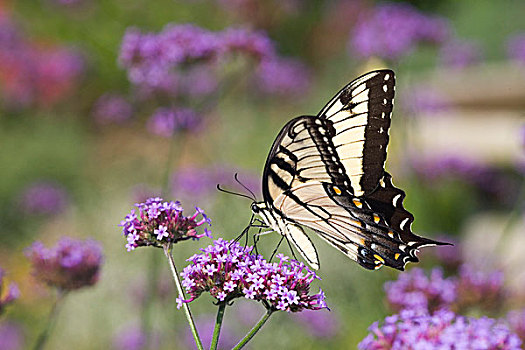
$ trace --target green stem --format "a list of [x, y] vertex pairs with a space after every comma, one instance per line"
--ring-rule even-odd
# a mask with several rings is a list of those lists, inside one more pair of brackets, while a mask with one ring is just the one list
[[243, 348], [255, 335], [262, 327], [266, 322], [273, 312], [272, 310], [268, 310], [266, 313], [250, 331], [233, 349], [234, 350], [238, 350]]
[[[171, 253], [171, 245], [164, 245], [164, 253], [168, 259], [174, 281], [180, 297], [185, 298], [185, 296], [178, 274], [173, 257]], [[197, 346], [198, 350], [203, 350], [203, 346], [193, 319], [188, 303], [183, 303], [182, 306], [193, 336]]]
[[39, 335], [35, 344], [33, 348], [35, 350], [40, 350], [44, 349], [45, 344], [46, 344], [50, 334], [56, 322], [57, 316], [59, 312], [59, 307], [66, 294], [64, 291], [58, 290], [56, 299], [51, 309], [47, 319], [46, 325], [42, 332]]
[[226, 304], [225, 302], [219, 304], [219, 307], [216, 319], [216, 322], [210, 347], [210, 350], [215, 350], [217, 349], [220, 333], [221, 328], [223, 320]]

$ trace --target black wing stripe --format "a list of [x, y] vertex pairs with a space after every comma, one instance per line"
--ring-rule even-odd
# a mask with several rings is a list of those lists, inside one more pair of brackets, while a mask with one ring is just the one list
[[[349, 84], [336, 95], [319, 114], [320, 118], [334, 121], [333, 126], [336, 130], [336, 136], [334, 140], [339, 158], [349, 174], [351, 168], [359, 167], [366, 169], [365, 176], [359, 177], [353, 175], [350, 179], [355, 194], [360, 195], [372, 192], [377, 186], [379, 180], [382, 176], [388, 141], [388, 130], [390, 126], [390, 118], [393, 104], [395, 79], [392, 70], [382, 70], [368, 73]], [[354, 148], [348, 148], [343, 146], [362, 141], [359, 151]], [[349, 152], [357, 152], [362, 161], [357, 158], [347, 158]]]

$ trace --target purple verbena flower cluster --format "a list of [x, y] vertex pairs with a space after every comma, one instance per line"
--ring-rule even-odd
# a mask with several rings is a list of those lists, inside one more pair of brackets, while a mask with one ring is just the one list
[[[123, 233], [127, 240], [126, 249], [131, 251], [140, 246], [152, 246], [161, 247], [165, 244], [172, 243], [188, 239], [199, 239], [205, 236], [211, 237], [211, 232], [205, 227], [202, 234], [197, 233], [197, 227], [204, 225], [204, 224], [211, 225], [211, 221], [206, 215], [203, 210], [197, 207], [195, 213], [189, 217], [183, 216], [183, 210], [179, 202], [163, 202], [161, 197], [148, 198], [144, 203], [137, 203], [138, 215], [134, 208], [119, 225], [123, 228]], [[199, 216], [203, 218], [198, 219]]]
[[22, 33], [6, 11], [1, 11], [0, 16], [0, 60], [2, 64], [0, 68], [0, 89], [3, 102], [10, 107], [26, 107], [34, 105], [49, 106], [63, 99], [74, 87], [84, 69], [83, 59], [76, 53], [70, 49], [63, 47], [43, 46], [31, 41]]
[[273, 58], [272, 59], [263, 60], [256, 71], [256, 83], [260, 90], [273, 95], [282, 96], [290, 96], [303, 93], [309, 88], [309, 75], [306, 66], [297, 60]]
[[[190, 96], [208, 94], [214, 91], [218, 85], [215, 78], [217, 68], [233, 56], [240, 55], [253, 58], [255, 63], [266, 62], [266, 66], [260, 69], [256, 80], [261, 83], [261, 91], [272, 93], [294, 93], [303, 89], [307, 83], [307, 76], [305, 68], [294, 61], [283, 60], [278, 57], [274, 44], [264, 32], [240, 28], [230, 28], [215, 32], [190, 24], [169, 24], [160, 33], [143, 33], [136, 28], [129, 28], [122, 41], [119, 60], [122, 67], [127, 70], [129, 80], [147, 93], [157, 92], [166, 93], [171, 96], [183, 94]], [[283, 77], [273, 84], [269, 82], [278, 77], [273, 74], [277, 71], [286, 75], [287, 81]]]
[[92, 114], [96, 123], [101, 125], [110, 124], [121, 124], [127, 121], [132, 117], [133, 111], [132, 105], [121, 95], [112, 93], [107, 93], [103, 95], [95, 102]]
[[450, 279], [444, 278], [442, 269], [437, 268], [433, 269], [429, 277], [426, 276], [423, 269], [419, 268], [411, 268], [413, 269], [399, 275], [398, 280], [391, 282], [387, 282], [384, 287], [387, 294], [388, 301], [393, 310], [397, 311], [405, 309], [422, 310], [428, 310], [432, 311], [443, 308], [448, 308], [451, 304], [455, 302], [457, 295], [456, 285], [454, 281]]
[[507, 53], [510, 58], [519, 62], [525, 64], [525, 33], [520, 33], [509, 38], [507, 42]]
[[455, 39], [449, 41], [442, 46], [440, 50], [440, 59], [442, 64], [448, 67], [455, 68], [463, 68], [480, 62], [482, 58], [482, 51], [478, 44], [472, 41]]
[[456, 349], [475, 350], [479, 349], [494, 350], [520, 350], [522, 342], [518, 336], [509, 330], [505, 324], [496, 320], [484, 317], [478, 319], [456, 315], [450, 310], [439, 310], [432, 315], [411, 310], [403, 310], [398, 314], [386, 317], [383, 323], [374, 322], [369, 328], [370, 333], [358, 345], [359, 350], [385, 350], [390, 349], [394, 350], [427, 349]]
[[153, 134], [168, 138], [173, 136], [177, 131], [188, 130], [194, 130], [202, 123], [202, 119], [194, 110], [186, 108], [171, 108], [159, 107], [154, 113], [147, 122], [147, 129]]
[[183, 24], [177, 25], [169, 24], [159, 33], [143, 33], [137, 28], [128, 29], [122, 41], [119, 60], [121, 65], [128, 71], [128, 78], [132, 83], [137, 85], [174, 93], [177, 89], [178, 77], [177, 69], [182, 69], [193, 63], [213, 63], [226, 54], [237, 52], [243, 52], [260, 59], [274, 53], [273, 44], [265, 34], [241, 29], [230, 29], [223, 32], [213, 32], [191, 24]]
[[53, 248], [47, 248], [40, 242], [36, 242], [26, 250], [26, 254], [32, 265], [32, 272], [35, 277], [48, 285], [56, 287], [61, 290], [72, 290], [93, 285], [98, 281], [99, 273], [103, 258], [101, 245], [96, 241], [89, 239], [85, 241], [63, 237], [57, 243]]
[[19, 197], [19, 206], [24, 212], [30, 215], [48, 215], [57, 214], [63, 210], [67, 203], [67, 195], [65, 189], [57, 183], [48, 181], [37, 181], [26, 187]]
[[[7, 286], [4, 285], [4, 280], [5, 274], [4, 270], [0, 268], [0, 315], [2, 314], [6, 306], [10, 304], [20, 296], [20, 292], [18, 287], [16, 283], [12, 282]], [[7, 291], [3, 291], [5, 287], [7, 287]]]
[[474, 307], [494, 311], [499, 310], [505, 300], [507, 295], [502, 272], [498, 271], [487, 273], [476, 270], [467, 265], [461, 265], [459, 269], [459, 275], [447, 278], [443, 278], [443, 271], [439, 268], [434, 268], [428, 278], [422, 269], [414, 268], [407, 272], [399, 275], [398, 280], [385, 283], [385, 290], [387, 294], [387, 299], [394, 312], [405, 309], [434, 311], [440, 309], [464, 310]]
[[351, 35], [349, 45], [350, 53], [366, 58], [377, 56], [384, 59], [395, 60], [410, 52], [421, 42], [442, 43], [449, 35], [450, 30], [447, 22], [442, 18], [425, 15], [410, 5], [399, 3], [377, 5], [373, 10], [361, 14]]
[[220, 302], [227, 302], [240, 297], [263, 302], [266, 308], [273, 310], [282, 310], [290, 312], [297, 312], [307, 309], [315, 310], [327, 308], [324, 293], [320, 290], [319, 294], [309, 295], [310, 285], [315, 279], [319, 279], [316, 274], [303, 264], [282, 255], [278, 254], [279, 263], [269, 263], [259, 255], [251, 254], [252, 247], [243, 247], [235, 241], [226, 241], [219, 239], [206, 248], [202, 249], [203, 253], [195, 255], [188, 259], [191, 263], [180, 273], [183, 278], [182, 283], [190, 297], [184, 301], [180, 295], [177, 299], [179, 308], [183, 303], [189, 303], [197, 298], [204, 292], [208, 292]]
[[504, 275], [502, 271], [495, 271], [487, 272], [474, 269], [472, 266], [464, 264], [459, 269], [459, 275], [456, 282], [457, 288], [457, 299], [456, 304], [462, 309], [474, 306], [488, 310], [497, 310], [500, 308], [507, 296], [506, 289], [504, 285]]

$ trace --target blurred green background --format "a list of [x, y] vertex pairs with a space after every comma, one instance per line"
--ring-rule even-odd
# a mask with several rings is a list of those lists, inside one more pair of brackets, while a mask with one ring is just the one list
[[[61, 87], [60, 76], [38, 88], [26, 81], [31, 93], [10, 93], [14, 81], [30, 79], [31, 71], [16, 68], [29, 60], [22, 56], [0, 69], [0, 90], [3, 94], [0, 121], [0, 265], [6, 272], [8, 280], [20, 284], [21, 298], [1, 317], [22, 327], [25, 347], [30, 347], [43, 326], [54, 295], [30, 276], [30, 266], [22, 251], [36, 239], [50, 246], [61, 236], [92, 237], [103, 243], [105, 259], [99, 284], [71, 294], [67, 298], [47, 348], [52, 349], [98, 349], [114, 347], [118, 334], [140, 324], [145, 312], [155, 339], [149, 348], [170, 349], [192, 348], [186, 340], [184, 315], [173, 306], [176, 295], [160, 250], [141, 248], [128, 253], [118, 224], [143, 194], [160, 195], [167, 180], [193, 168], [192, 179], [205, 188], [173, 188], [162, 196], [167, 200], [180, 200], [189, 213], [195, 204], [204, 208], [212, 220], [214, 238], [235, 239], [250, 218], [249, 201], [215, 191], [217, 181], [232, 187], [235, 171], [259, 193], [259, 178], [269, 149], [280, 128], [295, 115], [316, 114], [340, 87], [367, 70], [386, 66], [396, 71], [397, 85], [387, 166], [397, 186], [406, 191], [405, 207], [415, 215], [414, 232], [431, 237], [445, 234], [462, 243], [472, 259], [495, 261], [518, 281], [525, 281], [521, 266], [525, 262], [519, 248], [524, 239], [523, 198], [525, 99], [525, 63], [508, 56], [507, 41], [514, 35], [525, 32], [525, 1], [406, 1], [420, 12], [447, 20], [452, 37], [475, 43], [475, 53], [461, 65], [443, 63], [443, 44], [422, 44], [394, 59], [360, 56], [347, 47], [360, 15], [385, 4], [378, 1], [269, 1], [159, 0], [155, 1], [81, 0], [74, 1], [44, 0], [36, 1], [0, 1], [0, 11], [16, 30], [19, 39], [36, 48], [32, 60], [40, 61], [39, 53], [66, 48], [81, 56], [82, 69]], [[125, 30], [133, 26], [144, 32], [159, 32], [169, 23], [191, 23], [216, 32], [232, 26], [266, 31], [280, 55], [300, 60], [309, 72], [308, 88], [296, 94], [261, 95], [247, 88], [246, 73], [236, 60], [222, 67], [219, 80], [236, 80], [225, 92], [213, 96], [213, 108], [206, 110], [202, 127], [165, 138], [147, 131], [146, 124], [153, 108], [161, 106], [165, 99], [143, 99], [128, 78], [126, 70], [117, 62]], [[292, 315], [278, 312], [248, 346], [253, 349], [281, 348], [286, 349], [353, 349], [366, 334], [369, 325], [391, 313], [384, 303], [383, 282], [396, 278], [399, 272], [386, 268], [372, 272], [363, 269], [311, 234], [320, 254], [322, 279], [315, 287], [324, 289], [336, 329], [328, 336], [316, 336]], [[37, 214], [23, 210], [23, 192], [38, 181], [52, 182], [65, 192], [65, 204], [58, 212]], [[123, 122], [97, 122], [95, 105], [100, 96], [107, 93], [121, 94], [133, 107], [133, 116]], [[237, 303], [226, 310], [227, 323], [237, 341], [250, 326], [239, 322], [239, 314], [264, 313], [260, 304], [253, 310]], [[180, 269], [187, 259], [210, 240], [177, 244], [173, 253]], [[214, 317], [215, 307], [207, 295], [191, 304], [198, 318]], [[274, 234], [261, 237], [259, 244], [264, 253], [269, 255], [280, 237]], [[159, 286], [151, 286], [151, 265], [158, 264]], [[422, 266], [432, 266], [436, 260], [423, 252]], [[9, 45], [1, 49], [8, 57]], [[283, 244], [282, 252], [291, 254]]]

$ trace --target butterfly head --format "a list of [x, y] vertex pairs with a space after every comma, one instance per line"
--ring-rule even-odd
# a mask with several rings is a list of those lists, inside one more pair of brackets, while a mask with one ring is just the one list
[[265, 203], [263, 202], [252, 202], [251, 207], [252, 212], [253, 214], [260, 215], [261, 212], [267, 209], [267, 207]]

